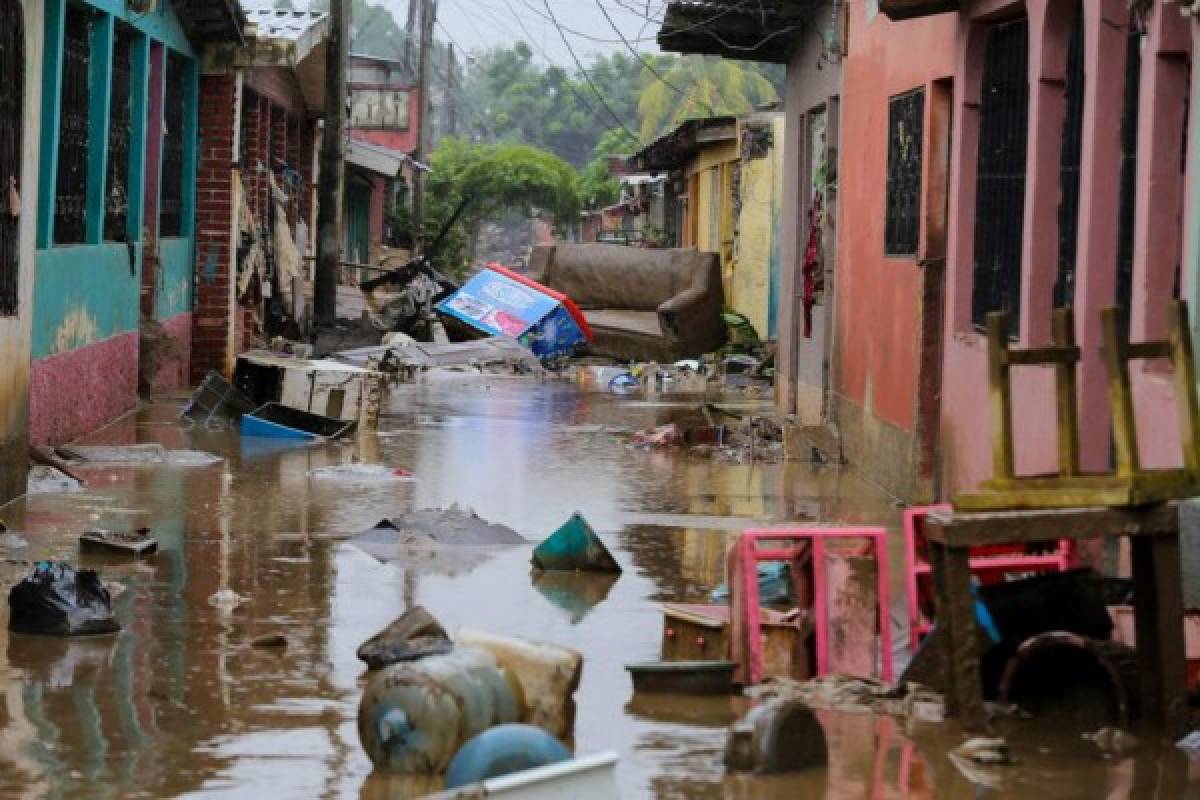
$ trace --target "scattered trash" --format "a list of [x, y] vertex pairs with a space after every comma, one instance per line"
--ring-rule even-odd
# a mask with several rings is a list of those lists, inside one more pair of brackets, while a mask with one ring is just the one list
[[314, 440], [322, 438], [337, 438], [346, 434], [354, 427], [352, 423], [304, 411], [277, 403], [271, 402], [261, 406], [251, 413], [241, 416], [240, 431], [243, 436], [305, 440]]
[[847, 712], [871, 712], [906, 718], [913, 717], [915, 708], [920, 704], [923, 714], [930, 715], [930, 705], [942, 707], [944, 716], [944, 699], [941, 694], [914, 683], [902, 684], [893, 687], [876, 680], [839, 674], [831, 674], [804, 681], [778, 677], [766, 679], [763, 683], [746, 689], [745, 694], [755, 698], [768, 698], [778, 697], [799, 699], [814, 708]]
[[472, 647], [458, 647], [451, 653], [426, 657], [417, 661], [394, 664], [376, 672], [366, 687], [358, 709], [358, 731], [362, 745], [376, 767], [406, 773], [435, 774], [444, 772], [454, 755], [465, 741], [495, 725], [522, 721], [525, 711], [524, 700], [512, 674], [488, 651]]
[[1176, 744], [1177, 747], [1187, 754], [1189, 758], [1194, 759], [1200, 758], [1200, 729], [1189, 733], [1179, 740]]
[[[251, 351], [238, 356], [233, 375], [233, 384], [260, 407], [253, 414], [260, 417], [262, 404], [275, 404], [286, 409], [368, 429], [377, 425], [385, 375], [378, 371], [330, 359], [307, 359], [280, 355], [263, 351]], [[291, 425], [285, 418], [272, 421], [306, 430], [312, 430], [302, 425]], [[330, 438], [338, 434], [332, 431], [314, 431]]]
[[208, 598], [208, 604], [219, 610], [227, 613], [233, 611], [248, 600], [231, 589], [226, 588], [218, 591]]
[[729, 771], [768, 774], [798, 771], [823, 766], [828, 762], [828, 748], [824, 731], [812, 709], [798, 700], [775, 699], [755, 706], [732, 726], [727, 740], [724, 761]]
[[181, 412], [180, 416], [203, 425], [208, 429], [223, 429], [228, 422], [237, 420], [242, 415], [254, 410], [256, 404], [248, 397], [232, 385], [219, 373], [210, 370]]
[[608, 386], [609, 390], [615, 394], [631, 394], [641, 390], [641, 382], [631, 374], [627, 373], [623, 373], [614, 377], [609, 381]]
[[93, 446], [73, 445], [60, 447], [54, 452], [72, 466], [125, 466], [164, 465], [183, 467], [201, 467], [223, 462], [221, 457], [204, 451], [190, 450], [169, 450], [156, 443], [127, 445], [99, 445]]
[[627, 665], [626, 669], [631, 675], [635, 692], [712, 695], [728, 694], [732, 691], [733, 673], [737, 666], [736, 662], [724, 660], [700, 661], [655, 661]]
[[496, 264], [488, 264], [457, 291], [436, 306], [438, 311], [490, 336], [508, 336], [516, 339], [544, 361], [574, 355], [592, 339], [591, 331], [582, 313], [567, 296]]
[[995, 790], [1001, 788], [1004, 782], [1003, 772], [994, 768], [1012, 766], [1018, 763], [1011, 757], [1006, 740], [1002, 738], [992, 738], [978, 737], [966, 741], [954, 750], [949, 752], [947, 756], [964, 777], [973, 784]]
[[377, 670], [398, 662], [411, 661], [433, 655], [442, 655], [450, 652], [455, 647], [438, 621], [423, 606], [413, 606], [386, 627], [365, 641], [357, 650], [357, 657], [367, 664], [368, 669]]
[[27, 480], [27, 494], [34, 495], [82, 492], [84, 488], [81, 482], [53, 467], [37, 465], [30, 469]]
[[[26, 547], [30, 544], [24, 537], [12, 532], [0, 533], [0, 546], [8, 548], [22, 548]], [[7, 530], [0, 523], [0, 531]]]
[[41, 561], [35, 565], [33, 573], [23, 579], [9, 592], [10, 615], [9, 626], [11, 630], [23, 633], [71, 636], [118, 632], [121, 628], [113, 616], [110, 594], [93, 570], [76, 570], [65, 562]]
[[282, 634], [276, 632], [271, 634], [266, 634], [255, 637], [251, 642], [252, 647], [265, 648], [286, 648], [289, 643], [287, 638]]
[[518, 681], [527, 709], [522, 721], [543, 728], [562, 740], [570, 740], [573, 735], [575, 712], [574, 695], [582, 675], [583, 657], [578, 651], [551, 644], [514, 637], [506, 637], [464, 627], [456, 631], [454, 639], [457, 647], [477, 648], [489, 652], [500, 666]]
[[[380, 371], [394, 375], [401, 381], [410, 382], [420, 373], [435, 369], [468, 370], [491, 375], [526, 375], [543, 373], [543, 367], [537, 357], [513, 338], [498, 336], [480, 340], [447, 343], [419, 342], [385, 343], [380, 345], [339, 352], [331, 356], [339, 361], [361, 366], [377, 363]], [[387, 334], [391, 336], [404, 334]]]
[[1093, 732], [1082, 734], [1081, 739], [1093, 742], [1105, 758], [1123, 758], [1137, 750], [1140, 745], [1138, 738], [1131, 733], [1120, 728], [1109, 726], [1105, 726]]
[[534, 551], [532, 561], [535, 568], [542, 570], [578, 570], [620, 573], [621, 569], [606, 547], [581, 515], [577, 512], [553, 534], [541, 543]]
[[683, 443], [683, 436], [678, 424], [671, 423], [649, 430], [635, 433], [632, 442], [635, 447], [648, 448], [659, 448], [675, 446]]
[[570, 751], [557, 739], [539, 727], [518, 723], [510, 723], [490, 728], [469, 739], [455, 754], [446, 771], [445, 786], [449, 789], [460, 788], [470, 784], [533, 768], [570, 760]]
[[[457, 788], [425, 795], [426, 800], [479, 800], [486, 797], [539, 798], [569, 798], [573, 800], [617, 800], [621, 797], [616, 780], [616, 767], [619, 757], [616, 752], [607, 751], [516, 772]], [[395, 796], [416, 796], [410, 792]]]
[[394, 560], [400, 556], [403, 548], [416, 546], [479, 547], [524, 544], [527, 540], [509, 527], [488, 522], [471, 511], [453, 505], [447, 509], [424, 509], [382, 520], [374, 527], [351, 538], [350, 542], [381, 560]]
[[149, 528], [142, 528], [131, 532], [122, 532], [102, 530], [87, 531], [78, 538], [82, 549], [89, 549], [113, 551], [136, 556], [148, 555], [156, 551], [158, 546], [157, 540], [152, 536]]
[[402, 468], [394, 468], [381, 464], [344, 464], [314, 468], [308, 472], [309, 477], [316, 479], [336, 480], [359, 483], [367, 483], [410, 482], [415, 480], [413, 473]]
[[[794, 606], [790, 565], [786, 562], [760, 562], [757, 566], [757, 578], [760, 602], [760, 606], [779, 605]], [[710, 600], [714, 603], [728, 603], [730, 598], [730, 589], [728, 584], [722, 584], [710, 592]]]

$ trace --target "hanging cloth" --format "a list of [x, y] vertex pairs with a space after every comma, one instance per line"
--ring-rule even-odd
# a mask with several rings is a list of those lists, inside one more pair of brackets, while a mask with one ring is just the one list
[[813, 198], [808, 212], [809, 232], [802, 269], [803, 283], [803, 334], [805, 338], [812, 338], [812, 309], [816, 304], [818, 295], [823, 291], [824, 276], [822, 267], [821, 248], [822, 227], [823, 219], [822, 196], [820, 191], [814, 191]]

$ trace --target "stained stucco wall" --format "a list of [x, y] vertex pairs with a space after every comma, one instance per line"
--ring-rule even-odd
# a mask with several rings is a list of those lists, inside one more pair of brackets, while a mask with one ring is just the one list
[[739, 139], [747, 124], [766, 125], [771, 132], [771, 146], [764, 157], [741, 160], [739, 193], [741, 201], [732, 269], [731, 304], [734, 309], [748, 317], [761, 338], [773, 338], [772, 320], [773, 294], [777, 293], [779, 270], [779, 254], [780, 206], [783, 178], [780, 168], [782, 159], [781, 148], [784, 132], [783, 114], [773, 114], [751, 119], [738, 120]]
[[38, 166], [40, 133], [43, 18], [42, 0], [23, 0], [26, 68], [24, 79], [23, 133], [19, 190], [21, 202], [19, 257], [18, 312], [14, 316], [0, 317], [0, 505], [24, 492], [27, 460], [30, 368], [30, 339], [33, 314], [33, 293], [35, 264], [36, 213], [38, 194]]
[[[778, 241], [779, 257], [779, 286], [776, 296], [776, 335], [779, 345], [777, 364], [776, 396], [779, 407], [789, 413], [799, 411], [802, 422], [815, 423], [820, 421], [823, 392], [828, 314], [832, 307], [829, 300], [813, 309], [813, 336], [805, 339], [801, 334], [799, 297], [802, 285], [800, 277], [808, 231], [806, 215], [810, 198], [805, 142], [806, 134], [805, 115], [815, 109], [828, 106], [831, 99], [841, 94], [842, 60], [840, 56], [824, 57], [835, 17], [832, 3], [824, 2], [812, 10], [813, 25], [803, 26], [794, 36], [792, 54], [787, 66], [784, 102], [785, 130], [777, 145], [782, 155], [780, 177], [782, 183]], [[837, 281], [836, 248], [827, 254], [827, 298], [833, 298]], [[836, 140], [828, 143], [836, 148]]]

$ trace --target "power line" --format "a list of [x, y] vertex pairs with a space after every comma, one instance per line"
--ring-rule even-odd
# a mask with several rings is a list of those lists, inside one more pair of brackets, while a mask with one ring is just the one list
[[612, 118], [630, 137], [636, 141], [640, 138], [630, 130], [612, 109], [597, 88], [575, 53], [568, 40], [563, 30], [559, 25], [547, 0], [542, 1], [564, 44], [576, 65], [580, 73], [594, 93], [596, 98]]
[[[634, 57], [659, 81], [686, 99], [691, 101], [695, 99], [663, 76], [627, 41], [605, 8], [600, 0], [595, 0], [595, 3], [609, 24], [625, 44]], [[714, 114], [713, 109], [707, 102], [700, 101], [709, 114]]]

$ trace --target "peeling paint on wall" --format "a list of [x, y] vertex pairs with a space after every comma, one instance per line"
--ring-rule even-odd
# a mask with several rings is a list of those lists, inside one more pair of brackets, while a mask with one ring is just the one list
[[99, 327], [95, 318], [84, 307], [77, 307], [70, 310], [58, 327], [55, 333], [53, 353], [60, 353], [79, 348], [95, 342], [99, 335]]

